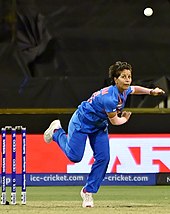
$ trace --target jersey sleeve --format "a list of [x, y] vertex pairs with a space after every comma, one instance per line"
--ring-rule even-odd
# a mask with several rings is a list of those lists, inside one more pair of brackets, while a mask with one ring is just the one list
[[110, 112], [115, 112], [117, 107], [117, 100], [114, 98], [109, 97], [105, 96], [103, 100], [104, 108], [105, 112], [109, 113]]

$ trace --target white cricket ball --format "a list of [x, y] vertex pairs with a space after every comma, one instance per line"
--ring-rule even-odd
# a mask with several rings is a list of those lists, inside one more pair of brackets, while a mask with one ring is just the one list
[[153, 13], [153, 9], [148, 7], [149, 8], [145, 8], [144, 11], [144, 15], [147, 16], [151, 16]]

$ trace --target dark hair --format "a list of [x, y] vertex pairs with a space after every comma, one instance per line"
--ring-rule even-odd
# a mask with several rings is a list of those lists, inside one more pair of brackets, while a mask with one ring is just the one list
[[109, 77], [111, 81], [111, 84], [114, 84], [114, 77], [118, 78], [123, 70], [126, 69], [131, 71], [132, 73], [132, 66], [126, 62], [117, 61], [117, 62], [109, 67]]

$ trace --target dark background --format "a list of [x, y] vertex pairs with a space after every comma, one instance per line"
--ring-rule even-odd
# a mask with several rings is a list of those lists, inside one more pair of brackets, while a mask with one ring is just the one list
[[[127, 105], [129, 107], [154, 107], [162, 101], [166, 101], [169, 93], [170, 77], [169, 63], [170, 59], [170, 1], [166, 0], [90, 0], [82, 1], [76, 0], [0, 0], [0, 98], [1, 96], [0, 108], [69, 108], [76, 107], [82, 100], [86, 99], [95, 91], [108, 84], [108, 69], [111, 64], [118, 60], [127, 61], [133, 66], [133, 83], [149, 87], [153, 87], [157, 86], [161, 87], [167, 92], [166, 96], [155, 98], [144, 96], [129, 98]], [[148, 6], [153, 8], [154, 14], [150, 17], [144, 16], [143, 11]]]

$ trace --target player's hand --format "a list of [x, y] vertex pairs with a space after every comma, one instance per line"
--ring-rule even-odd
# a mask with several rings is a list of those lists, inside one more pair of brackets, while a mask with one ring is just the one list
[[151, 90], [150, 93], [150, 95], [155, 96], [161, 95], [165, 94], [165, 91], [157, 87], [156, 88]]
[[131, 115], [131, 112], [127, 111], [123, 111], [121, 115], [121, 117], [125, 117], [127, 120], [128, 121]]

